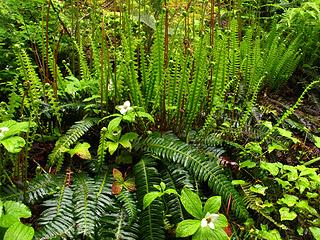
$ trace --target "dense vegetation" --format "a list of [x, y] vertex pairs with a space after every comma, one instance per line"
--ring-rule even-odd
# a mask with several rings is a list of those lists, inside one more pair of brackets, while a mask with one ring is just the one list
[[133, 239], [151, 240], [170, 239], [267, 239], [320, 239], [320, 174], [319, 170], [320, 150], [320, 0], [239, 0], [235, 1], [207, 0], [2, 0], [0, 5], [0, 238], [7, 240], [52, 239]]

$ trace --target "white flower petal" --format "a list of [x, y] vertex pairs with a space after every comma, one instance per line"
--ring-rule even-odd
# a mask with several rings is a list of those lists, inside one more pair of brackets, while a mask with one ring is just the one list
[[207, 227], [208, 224], [206, 218], [203, 218], [201, 221], [201, 227]]
[[128, 108], [129, 106], [130, 108], [131, 103], [130, 105], [130, 101], [125, 101], [127, 102], [124, 102], [123, 106]]
[[120, 112], [123, 116], [127, 111], [128, 110], [123, 107], [123, 106], [120, 106]]
[[211, 217], [213, 221], [217, 220], [219, 218], [219, 214], [212, 214]]
[[212, 222], [211, 222], [207, 225], [212, 229], [216, 228], [215, 227], [214, 223]]

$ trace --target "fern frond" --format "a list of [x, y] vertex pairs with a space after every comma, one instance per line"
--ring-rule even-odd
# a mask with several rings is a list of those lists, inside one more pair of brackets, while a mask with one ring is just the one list
[[151, 136], [145, 140], [145, 150], [163, 158], [182, 165], [191, 172], [192, 172], [199, 181], [207, 182], [209, 186], [215, 194], [221, 195], [223, 199], [226, 203], [231, 194], [233, 200], [232, 209], [239, 218], [248, 218], [248, 213], [240, 196], [231, 183], [231, 182], [225, 174], [224, 170], [219, 166], [216, 159], [207, 159], [205, 155], [201, 154], [196, 148], [181, 141], [174, 136], [169, 134], [159, 137]]
[[244, 197], [244, 201], [248, 208], [249, 208], [255, 211], [274, 224], [278, 227], [284, 230], [285, 230], [289, 229], [283, 224], [280, 224], [269, 215], [266, 213], [264, 209], [260, 207], [257, 203], [257, 201], [259, 198], [256, 194], [252, 193], [249, 188], [250, 188], [250, 184], [246, 184], [241, 186], [243, 191], [245, 195]]
[[97, 153], [97, 157], [98, 157], [97, 161], [97, 165], [100, 170], [105, 160], [106, 153], [107, 147], [107, 136], [106, 138], [107, 132], [108, 134], [107, 128], [103, 127], [100, 132], [100, 139], [98, 148]]
[[[143, 210], [139, 213], [140, 233], [140, 239], [145, 240], [161, 240], [165, 239], [164, 231], [163, 208], [162, 202], [157, 198], [150, 206]], [[157, 170], [155, 167], [155, 160], [149, 157], [144, 157], [135, 165], [134, 169], [137, 191], [138, 204], [142, 210], [143, 203], [143, 197], [148, 193], [154, 190], [153, 185], [159, 185], [160, 181], [159, 175]]]
[[138, 210], [137, 209], [137, 204], [135, 199], [135, 195], [124, 189], [123, 189], [119, 195], [118, 194], [117, 198], [123, 205], [128, 215], [129, 219], [129, 220], [128, 224], [131, 225], [131, 223], [135, 220], [136, 220]]
[[60, 193], [55, 194], [53, 199], [51, 199], [44, 201], [43, 206], [48, 208], [42, 212], [40, 218], [38, 219], [38, 223], [42, 228], [35, 234], [35, 239], [50, 239], [54, 238], [58, 236], [64, 238], [73, 238], [75, 234], [75, 222], [74, 215], [73, 194], [73, 190], [69, 187], [65, 187], [63, 184], [59, 192]]
[[95, 125], [97, 121], [97, 119], [93, 118], [88, 118], [81, 121], [77, 122], [68, 130], [66, 134], [59, 139], [56, 143], [54, 148], [52, 152], [49, 156], [49, 165], [52, 166], [56, 165], [58, 171], [60, 170], [64, 160], [64, 156], [65, 148], [68, 148], [73, 144], [88, 131], [91, 127]]
[[320, 79], [317, 79], [310, 83], [304, 90], [294, 105], [285, 112], [282, 116], [277, 122], [269, 131], [260, 142], [260, 144], [261, 144], [267, 140], [276, 130], [289, 116], [293, 114], [296, 109], [300, 106], [302, 102], [304, 97], [308, 92], [308, 91], [312, 89], [315, 85], [320, 84]]
[[139, 226], [137, 221], [136, 221], [130, 225], [129, 224], [127, 220], [127, 217], [126, 210], [117, 206], [114, 206], [114, 210], [113, 210], [103, 217], [100, 221], [101, 226], [100, 227], [96, 235], [95, 239], [108, 240], [139, 240]]

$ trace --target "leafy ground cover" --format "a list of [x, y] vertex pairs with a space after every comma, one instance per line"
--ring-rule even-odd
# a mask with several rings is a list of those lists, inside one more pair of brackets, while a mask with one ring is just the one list
[[0, 238], [7, 239], [202, 239], [320, 239], [319, 193], [320, 177], [319, 62], [320, 0], [296, 1], [263, 0], [257, 1], [207, 1], [141, 0], [113, 1], [91, 0], [81, 1], [33, 0], [29, 1], [5, 0], [0, 3], [0, 158]]

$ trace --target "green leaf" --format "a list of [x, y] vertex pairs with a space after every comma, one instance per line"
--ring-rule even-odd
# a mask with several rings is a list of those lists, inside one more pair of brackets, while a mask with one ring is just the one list
[[255, 184], [257, 185], [254, 185], [250, 187], [250, 191], [260, 194], [265, 195], [266, 188], [267, 189], [269, 188], [267, 187], [263, 187], [263, 186], [259, 184]]
[[146, 118], [153, 123], [155, 122], [153, 117], [148, 113], [140, 111], [139, 111], [136, 113], [138, 117], [142, 118]]
[[199, 228], [201, 224], [201, 221], [199, 220], [185, 220], [181, 222], [177, 225], [176, 232], [176, 237], [187, 237], [193, 235]]
[[308, 188], [310, 185], [310, 183], [307, 178], [303, 177], [299, 177], [297, 181], [296, 182], [296, 186], [299, 190], [300, 194], [302, 194], [306, 188]]
[[13, 136], [2, 140], [0, 142], [5, 147], [8, 152], [13, 153], [19, 153], [21, 150], [25, 145], [25, 140], [21, 137], [17, 136]]
[[278, 200], [277, 203], [280, 204], [285, 204], [290, 207], [292, 207], [296, 204], [299, 199], [299, 198], [293, 195], [285, 194], [284, 193], [284, 197]]
[[109, 152], [112, 156], [113, 154], [117, 149], [119, 145], [119, 143], [117, 142], [111, 142], [109, 141], [106, 143], [109, 150]]
[[308, 201], [304, 200], [299, 201], [296, 205], [296, 207], [301, 209], [305, 211], [305, 210], [309, 212], [311, 214], [315, 216], [319, 216], [319, 215], [316, 209], [310, 206], [309, 207]]
[[279, 168], [283, 167], [281, 163], [274, 163], [262, 162], [264, 161], [260, 162], [260, 168], [265, 170], [269, 171], [270, 174], [274, 176], [276, 176], [279, 172]]
[[245, 147], [245, 148], [254, 153], [261, 154], [262, 154], [262, 149], [259, 143], [257, 142], [250, 142], [246, 144]]
[[136, 187], [135, 182], [133, 178], [131, 178], [127, 179], [124, 183], [124, 186], [127, 190], [132, 192], [136, 190]]
[[0, 128], [7, 127], [9, 130], [1, 134], [3, 134], [5, 136], [1, 139], [4, 139], [18, 134], [22, 132], [27, 132], [29, 128], [29, 122], [17, 122], [13, 120], [8, 120], [10, 121], [7, 121], [0, 123]]
[[204, 213], [212, 213], [210, 214], [218, 212], [219, 208], [220, 210], [221, 204], [221, 196], [212, 196], [214, 197], [210, 197], [206, 202], [204, 208]]
[[294, 137], [292, 137], [292, 132], [281, 128], [277, 128], [278, 131], [280, 135], [289, 139], [293, 141], [295, 144], [300, 142], [300, 140]]
[[91, 155], [89, 151], [90, 146], [91, 147], [89, 143], [85, 142], [83, 143], [79, 143], [72, 149], [71, 149], [68, 151], [72, 158], [75, 154], [77, 155], [82, 159], [86, 160], [90, 160], [91, 159]]
[[243, 180], [234, 180], [230, 183], [232, 183], [232, 185], [243, 185], [247, 183]]
[[309, 227], [309, 231], [310, 230], [312, 234], [315, 239], [316, 240], [320, 240], [320, 228], [318, 227]]
[[276, 142], [272, 142], [272, 144], [268, 145], [268, 153], [270, 153], [275, 150], [277, 150], [282, 151], [287, 149], [280, 144]]
[[10, 227], [13, 224], [20, 221], [20, 218], [27, 218], [31, 217], [31, 212], [26, 205], [23, 204], [19, 202], [11, 201], [7, 201], [3, 203], [4, 209], [1, 219], [0, 217], [0, 226], [6, 228]]
[[166, 194], [173, 194], [178, 195], [177, 191], [174, 189], [168, 189], [163, 192]]
[[214, 221], [215, 227], [216, 228], [224, 228], [228, 226], [228, 222], [226, 216], [222, 214], [219, 214], [219, 217]]
[[289, 182], [290, 181], [296, 181], [298, 178], [298, 172], [296, 167], [287, 165], [283, 165], [283, 170], [285, 170], [290, 171], [284, 175], [288, 176], [287, 177]]
[[249, 160], [245, 160], [247, 161], [242, 162], [239, 164], [240, 168], [252, 168], [256, 167], [256, 162]]
[[198, 219], [202, 219], [203, 215], [202, 208], [202, 203], [198, 195], [187, 188], [184, 188], [181, 193], [181, 201], [186, 211], [194, 217]]
[[146, 194], [143, 198], [143, 209], [147, 208], [155, 199], [162, 196], [164, 194], [161, 192], [150, 192]]
[[287, 189], [287, 188], [292, 186], [289, 181], [286, 181], [279, 178], [275, 178], [275, 182], [276, 180], [283, 188]]
[[33, 239], [34, 233], [34, 229], [31, 227], [25, 225], [20, 222], [17, 222], [15, 223], [9, 227], [5, 233], [3, 240], [29, 240]]
[[117, 117], [113, 119], [109, 122], [108, 127], [108, 131], [111, 132], [117, 128], [118, 128], [121, 122], [122, 118], [123, 117]]
[[317, 148], [320, 148], [320, 137], [313, 135], [314, 144], [315, 144]]
[[280, 215], [281, 221], [288, 220], [290, 221], [295, 219], [297, 216], [297, 214], [293, 211], [290, 212], [290, 209], [286, 207], [282, 207], [282, 209], [281, 207], [279, 211]]

